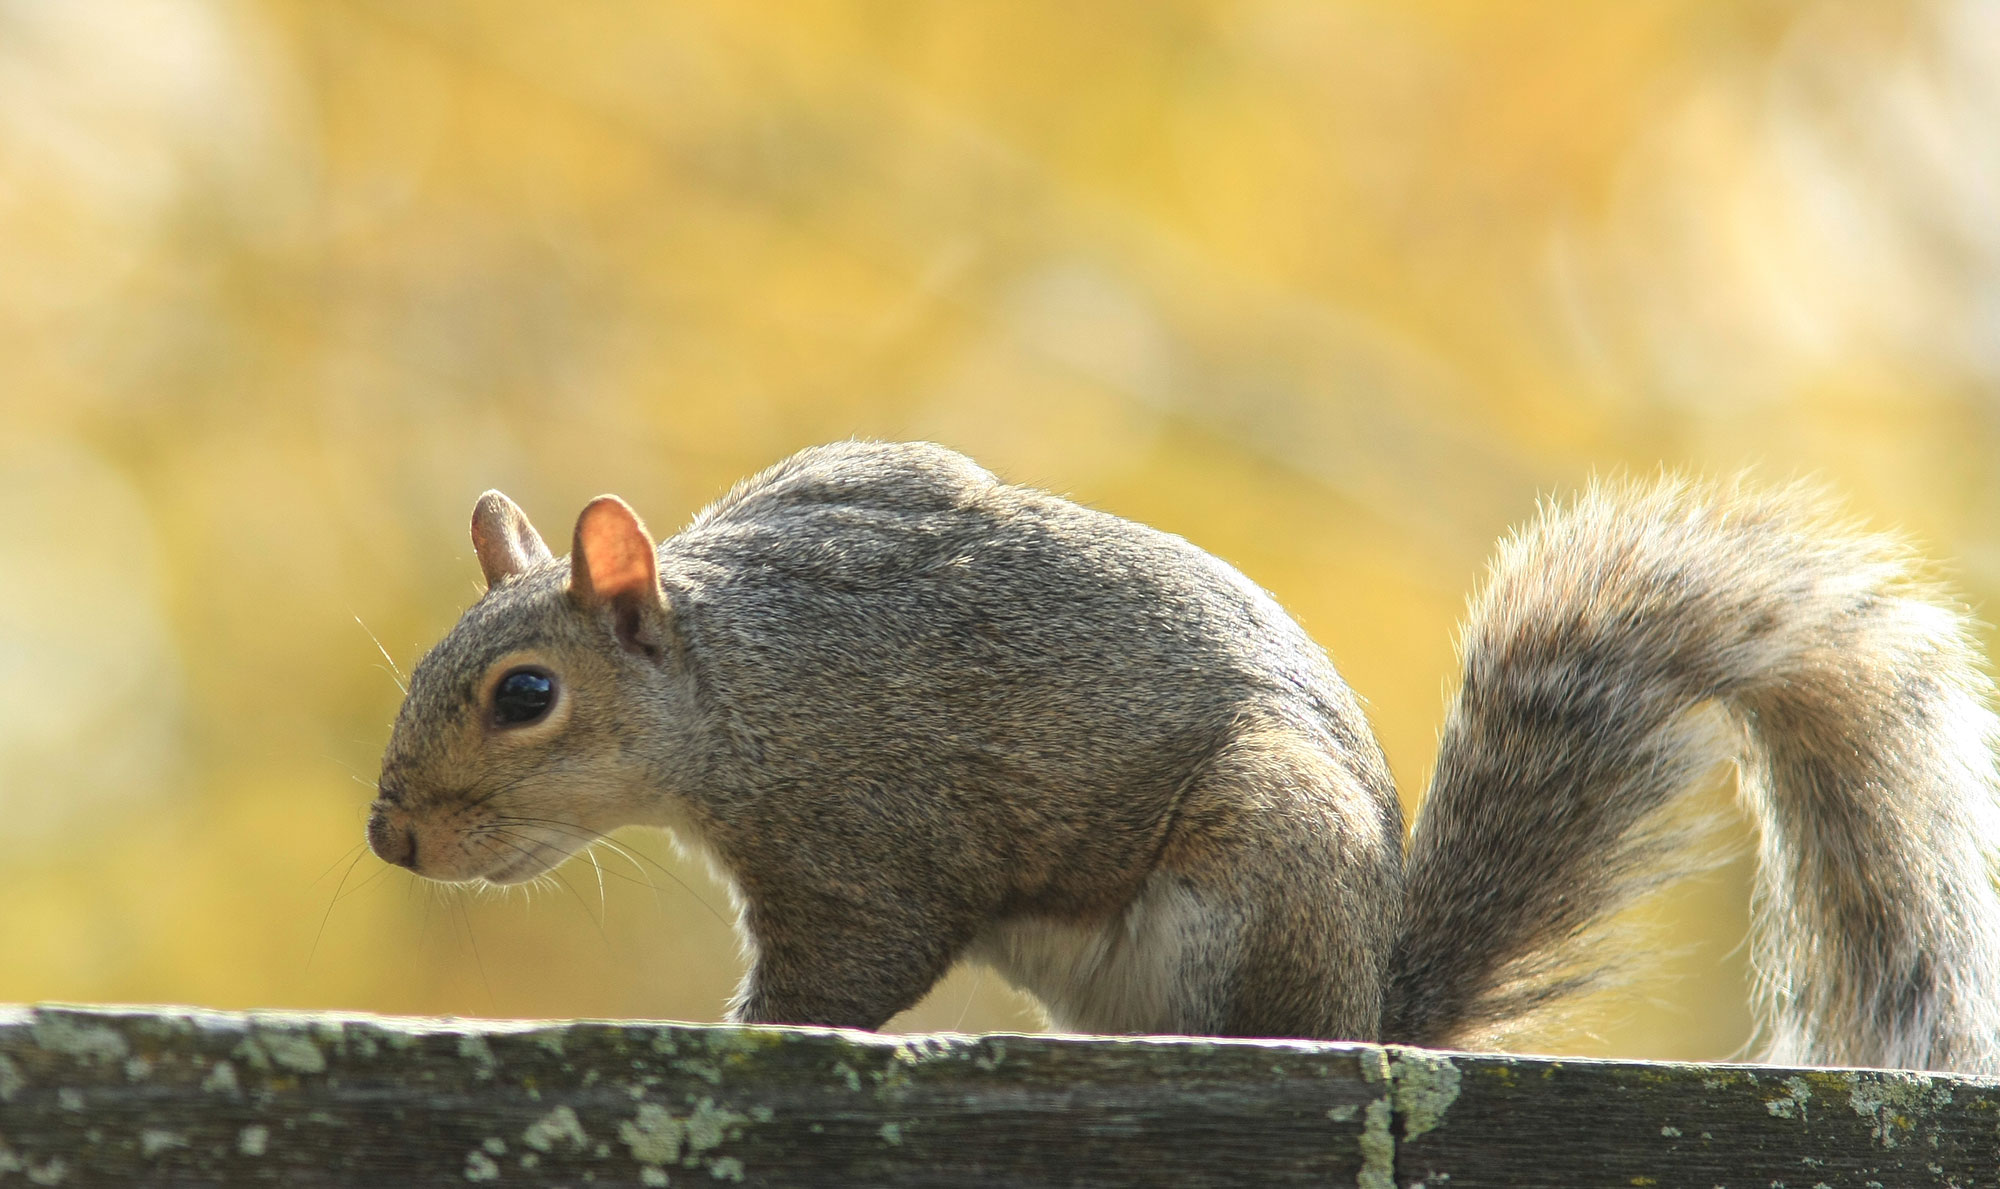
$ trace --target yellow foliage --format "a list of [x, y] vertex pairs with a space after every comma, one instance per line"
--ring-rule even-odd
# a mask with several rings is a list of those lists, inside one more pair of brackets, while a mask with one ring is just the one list
[[[506, 488], [557, 538], [587, 497], [615, 489], [665, 531], [739, 478], [808, 443], [851, 435], [938, 438], [1002, 471], [1182, 534], [1240, 565], [1302, 617], [1368, 700], [1410, 802], [1420, 791], [1452, 666], [1451, 627], [1490, 542], [1545, 494], [1617, 468], [1819, 474], [1950, 561], [1976, 600], [2000, 585], [1993, 512], [2000, 237], [1993, 232], [2000, 23], [1974, 0], [1883, 6], [1693, 0], [1498, 5], [1429, 0], [719, 4], [114, 0], [0, 8], [0, 801], [13, 825], [0, 848], [0, 998], [162, 1001], [472, 1014], [715, 1017], [738, 969], [723, 889], [646, 835], [529, 899], [424, 888], [355, 849], [397, 689], [372, 637], [404, 669], [478, 591], [464, 525], [478, 491]], [[1740, 871], [1657, 912], [1677, 973], [1612, 1006], [1598, 1032], [1548, 1042], [1627, 1055], [1722, 1057], [1743, 1040]], [[902, 1022], [912, 1027], [1031, 1027], [996, 978], [959, 975]]]

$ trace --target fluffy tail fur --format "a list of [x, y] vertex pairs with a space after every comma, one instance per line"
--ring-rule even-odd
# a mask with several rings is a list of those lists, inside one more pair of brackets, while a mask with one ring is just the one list
[[1412, 837], [1406, 914], [1384, 1023], [1388, 1039], [1434, 1045], [1461, 1044], [1588, 981], [1571, 962], [1581, 940], [1640, 891], [1672, 873], [1674, 805], [1722, 761], [1738, 763], [1742, 796], [1762, 828], [1752, 946], [1771, 1061], [2000, 1071], [2000, 906], [1989, 867], [1997, 820], [1992, 693], [1960, 612], [1918, 578], [1914, 557], [1896, 542], [1830, 520], [1808, 495], [1666, 483], [1650, 488], [1601, 487], [1556, 509], [1503, 546], [1465, 632], [1463, 685], [1451, 707], [1431, 788]]

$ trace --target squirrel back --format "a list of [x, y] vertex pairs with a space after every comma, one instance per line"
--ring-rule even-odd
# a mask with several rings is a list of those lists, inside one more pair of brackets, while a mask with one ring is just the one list
[[555, 558], [505, 496], [482, 497], [472, 530], [489, 591], [416, 669], [388, 749], [368, 836], [378, 855], [433, 878], [530, 880], [618, 825], [662, 825], [710, 855], [736, 895], [751, 966], [730, 1010], [736, 1020], [880, 1027], [963, 958], [990, 962], [1071, 1030], [1320, 1037], [1463, 1044], [1583, 983], [1578, 948], [1597, 923], [1674, 865], [1673, 807], [1715, 764], [1737, 759], [1763, 838], [1756, 948], [1776, 1056], [1820, 1062], [1993, 1067], [2000, 918], [1982, 850], [1994, 809], [1988, 692], [1956, 612], [1915, 581], [1900, 549], [1825, 521], [1803, 498], [1710, 487], [1601, 488], [1543, 518], [1503, 551], [1464, 638], [1465, 673], [1405, 869], [1400, 812], [1382, 755], [1353, 695], [1302, 629], [1239, 572], [1178, 538], [997, 479], [956, 453], [924, 444], [845, 443], [807, 451], [740, 485], [657, 548], [631, 509], [606, 496], [584, 510], [568, 560]]

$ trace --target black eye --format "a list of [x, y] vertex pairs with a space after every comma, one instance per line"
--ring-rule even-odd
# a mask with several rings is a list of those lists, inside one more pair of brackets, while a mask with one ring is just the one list
[[496, 725], [511, 726], [528, 724], [544, 717], [555, 700], [555, 682], [547, 672], [531, 668], [520, 668], [509, 671], [495, 687], [493, 717]]

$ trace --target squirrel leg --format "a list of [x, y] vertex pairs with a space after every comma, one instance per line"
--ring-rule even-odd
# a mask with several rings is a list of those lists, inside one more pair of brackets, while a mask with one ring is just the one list
[[1348, 761], [1319, 734], [1276, 727], [1242, 731], [1187, 790], [1166, 843], [1136, 896], [1107, 918], [1077, 921], [1032, 916], [1006, 921], [980, 934], [973, 953], [1042, 1001], [1057, 1029], [1080, 1032], [1373, 1039], [1380, 1028], [1382, 978], [1394, 933], [1401, 885], [1400, 819], [1384, 773]]
[[[1186, 964], [1180, 973], [1182, 998], [1206, 1001], [1202, 1032], [1241, 1036], [1375, 1039], [1380, 1029], [1383, 978], [1397, 925], [1401, 883], [1400, 818], [1384, 778], [1377, 784], [1314, 736], [1267, 729], [1247, 735], [1221, 757], [1203, 788], [1192, 791], [1175, 836], [1161, 857], [1157, 875], [1192, 889], [1212, 911], [1231, 920], [1235, 952], [1229, 973], [1220, 979], [1201, 962]], [[1204, 993], [1203, 984], [1219, 984], [1220, 994]]]
[[875, 1030], [915, 1003], [939, 981], [954, 962], [971, 930], [954, 907], [911, 902], [860, 903], [795, 888], [784, 895], [752, 901], [743, 918], [753, 953], [751, 965], [727, 1012], [730, 1022], [812, 1025]]
[[1106, 918], [1073, 920], [1031, 915], [1002, 921], [978, 936], [972, 954], [1041, 1002], [1055, 1031], [1090, 1034], [1219, 1034], [1226, 1015], [1232, 972], [1240, 965], [1242, 921], [1236, 905], [1214, 899], [1209, 889], [1174, 874], [1154, 872], [1131, 902]]

